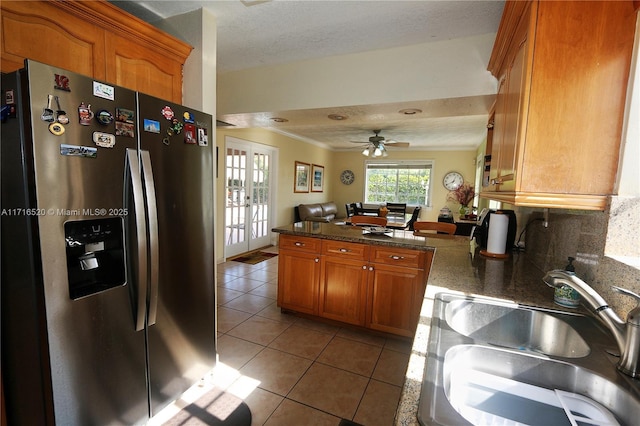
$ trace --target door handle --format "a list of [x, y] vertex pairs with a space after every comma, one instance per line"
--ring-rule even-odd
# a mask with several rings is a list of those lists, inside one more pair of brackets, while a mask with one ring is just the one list
[[159, 235], [157, 213], [157, 204], [155, 190], [155, 185], [151, 163], [149, 152], [145, 150], [141, 150], [143, 184], [145, 195], [147, 209], [149, 248], [149, 280], [150, 284], [149, 293], [149, 310], [147, 324], [151, 325], [155, 324], [157, 316], [157, 311], [159, 287]]
[[134, 261], [136, 268], [132, 286], [134, 309], [134, 326], [136, 331], [143, 331], [145, 324], [147, 293], [147, 233], [146, 229], [144, 199], [139, 163], [136, 150], [127, 148], [125, 158], [124, 207], [128, 206], [130, 197], [133, 196], [133, 208], [128, 211], [133, 211], [135, 216], [135, 233], [137, 246]]

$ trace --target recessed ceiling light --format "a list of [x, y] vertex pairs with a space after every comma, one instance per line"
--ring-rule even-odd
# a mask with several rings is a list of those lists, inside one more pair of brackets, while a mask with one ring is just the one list
[[347, 116], [338, 114], [331, 114], [327, 116], [329, 119], [338, 121], [345, 120], [348, 118]]
[[398, 112], [405, 115], [413, 115], [417, 114], [422, 113], [422, 110], [415, 108], [406, 108], [408, 109], [403, 109]]
[[278, 117], [273, 117], [269, 119], [275, 122], [280, 123], [288, 122], [289, 120], [284, 118]]
[[241, 0], [241, 2], [244, 6], [249, 7], [264, 3], [270, 2], [272, 0]]

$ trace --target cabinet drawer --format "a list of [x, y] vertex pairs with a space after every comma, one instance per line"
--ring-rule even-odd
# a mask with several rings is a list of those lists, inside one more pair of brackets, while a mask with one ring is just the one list
[[380, 263], [388, 265], [392, 265], [420, 269], [424, 269], [426, 256], [424, 251], [413, 250], [400, 248], [391, 247], [373, 246], [370, 261], [374, 263]]
[[317, 238], [295, 236], [293, 235], [288, 235], [280, 234], [279, 239], [279, 249], [286, 249], [302, 251], [313, 253], [320, 253], [322, 240]]
[[325, 240], [322, 244], [322, 254], [361, 260], [368, 260], [369, 246], [363, 244], [329, 240]]

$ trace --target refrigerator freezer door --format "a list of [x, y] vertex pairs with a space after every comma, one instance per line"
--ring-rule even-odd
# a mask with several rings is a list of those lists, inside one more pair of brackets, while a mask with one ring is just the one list
[[[31, 100], [31, 135], [33, 176], [35, 183], [37, 208], [44, 213], [38, 217], [38, 229], [46, 322], [49, 346], [51, 383], [56, 424], [65, 425], [109, 424], [133, 424], [144, 422], [148, 414], [145, 369], [145, 349], [144, 332], [135, 332], [130, 291], [131, 283], [75, 300], [70, 299], [66, 267], [64, 225], [66, 221], [127, 216], [123, 203], [123, 185], [125, 148], [136, 148], [136, 139], [127, 134], [135, 125], [128, 126], [120, 133], [113, 124], [106, 126], [91, 120], [87, 126], [80, 123], [81, 105], [89, 105], [93, 111], [135, 111], [135, 92], [114, 87], [112, 100], [94, 95], [93, 80], [64, 70], [29, 61], [27, 67]], [[44, 102], [51, 93], [57, 95], [61, 106], [71, 118], [63, 134], [58, 136], [49, 130], [49, 123], [41, 120]], [[113, 147], [102, 147], [94, 143], [93, 132], [116, 134]], [[70, 91], [54, 89], [57, 74], [68, 79]]]
[[213, 226], [213, 193], [214, 163], [212, 146], [207, 143], [195, 143], [191, 134], [199, 129], [202, 135], [214, 131], [211, 116], [151, 97], [139, 95], [140, 145], [142, 152], [148, 151], [150, 164], [153, 171], [157, 209], [159, 252], [158, 294], [156, 323], [148, 328], [152, 415], [206, 374], [215, 364], [215, 325]]

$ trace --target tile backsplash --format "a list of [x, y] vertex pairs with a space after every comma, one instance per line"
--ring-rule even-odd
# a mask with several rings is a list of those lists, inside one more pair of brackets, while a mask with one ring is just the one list
[[604, 212], [599, 212], [549, 209], [548, 228], [543, 226], [543, 210], [524, 208], [518, 209], [518, 219], [522, 229], [526, 226], [526, 248], [527, 258], [543, 271], [554, 269], [563, 269], [567, 264], [567, 257], [575, 258], [574, 264], [577, 275], [601, 294], [620, 316], [624, 319], [629, 311], [638, 304], [630, 297], [621, 295], [610, 289], [610, 285], [616, 285], [640, 294], [640, 269], [612, 258], [612, 255], [633, 258], [640, 257], [640, 197], [630, 198], [612, 197], [609, 208]]

